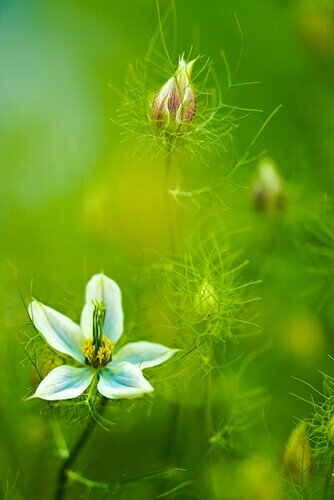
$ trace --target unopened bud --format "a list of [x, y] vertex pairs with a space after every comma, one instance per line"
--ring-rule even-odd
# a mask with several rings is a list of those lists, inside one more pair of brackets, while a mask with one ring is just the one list
[[181, 58], [177, 71], [160, 89], [155, 96], [152, 107], [152, 118], [156, 123], [157, 127], [173, 133], [181, 133], [187, 130], [196, 112], [196, 98], [194, 90], [191, 84], [191, 77], [194, 60], [187, 63]]
[[205, 317], [210, 316], [216, 313], [218, 309], [218, 302], [215, 290], [213, 286], [205, 280], [202, 284], [200, 289], [196, 295], [194, 303], [196, 313], [201, 317]]
[[285, 195], [283, 183], [275, 165], [270, 159], [261, 159], [257, 168], [258, 175], [253, 185], [253, 194], [255, 205], [259, 210], [270, 211], [282, 209], [285, 203]]
[[310, 476], [311, 472], [312, 458], [312, 451], [310, 443], [307, 437], [307, 424], [301, 421], [293, 430], [290, 435], [283, 454], [284, 475], [298, 485], [302, 485]]

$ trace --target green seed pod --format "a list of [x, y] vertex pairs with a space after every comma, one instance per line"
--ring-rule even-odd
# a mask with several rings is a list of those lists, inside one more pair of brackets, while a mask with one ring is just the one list
[[194, 305], [196, 313], [200, 316], [204, 318], [212, 315], [218, 312], [218, 302], [216, 292], [213, 286], [206, 280], [204, 280], [198, 292], [195, 296]]

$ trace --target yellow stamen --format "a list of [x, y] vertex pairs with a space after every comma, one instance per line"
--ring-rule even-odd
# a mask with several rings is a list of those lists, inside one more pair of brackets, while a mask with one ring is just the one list
[[101, 344], [98, 348], [94, 343], [92, 338], [88, 338], [84, 340], [82, 350], [85, 357], [86, 363], [96, 368], [107, 365], [112, 359], [112, 354], [114, 343], [108, 340], [105, 335], [102, 335]]

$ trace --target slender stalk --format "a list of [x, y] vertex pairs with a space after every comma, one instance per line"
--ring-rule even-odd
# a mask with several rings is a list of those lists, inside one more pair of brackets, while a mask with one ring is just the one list
[[[209, 446], [209, 441], [211, 437], [212, 433], [212, 408], [211, 404], [212, 384], [212, 372], [211, 367], [209, 371], [205, 376], [204, 394], [205, 402], [205, 413], [206, 441], [206, 445]], [[212, 341], [210, 338], [210, 354], [211, 352], [210, 360], [212, 360]]]
[[323, 494], [323, 500], [325, 500], [329, 499], [330, 489], [331, 481], [333, 476], [334, 468], [334, 453], [332, 450], [332, 455], [329, 466], [326, 476], [324, 485]]
[[173, 216], [171, 204], [169, 188], [170, 188], [170, 180], [172, 164], [171, 150], [171, 146], [169, 146], [166, 158], [165, 169], [164, 189], [166, 200], [167, 221], [168, 227], [169, 236], [170, 244], [170, 249], [173, 254], [175, 253], [175, 240], [173, 222]]
[[185, 472], [185, 469], [180, 468], [176, 467], [170, 467], [169, 466], [150, 472], [141, 474], [126, 478], [122, 478], [122, 479], [118, 481], [106, 482], [97, 481], [84, 477], [78, 473], [72, 470], [68, 471], [68, 477], [73, 481], [75, 481], [90, 488], [94, 488], [111, 492], [115, 491], [117, 492], [124, 485], [139, 482], [149, 481], [156, 478], [163, 477], [168, 478], [172, 477], [176, 473], [181, 472]]
[[[66, 494], [67, 482], [68, 477], [67, 474], [73, 464], [86, 444], [96, 425], [97, 422], [98, 421], [91, 416], [86, 426], [80, 435], [76, 443], [66, 459], [63, 463], [60, 469], [57, 480], [55, 493], [54, 500], [63, 500]], [[100, 407], [100, 412], [101, 414], [108, 401], [107, 398], [103, 398]]]

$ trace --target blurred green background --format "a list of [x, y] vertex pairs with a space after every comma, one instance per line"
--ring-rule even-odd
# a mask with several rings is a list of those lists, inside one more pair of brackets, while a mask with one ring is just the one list
[[[154, 0], [94, 1], [0, 0], [0, 151], [1, 165], [0, 204], [1, 252], [0, 477], [3, 499], [50, 499], [59, 462], [49, 424], [50, 412], [40, 400], [24, 402], [23, 398], [36, 382], [33, 368], [25, 359], [26, 336], [31, 334], [19, 290], [27, 302], [32, 288], [35, 297], [78, 320], [85, 283], [92, 274], [102, 270], [122, 287], [128, 334], [172, 345], [178, 332], [166, 327], [164, 307], [155, 291], [163, 280], [152, 268], [167, 253], [165, 208], [161, 197], [162, 161], [157, 157], [148, 163], [131, 141], [122, 141], [121, 128], [112, 122], [122, 98], [113, 88], [123, 92], [128, 64], [143, 58], [157, 26], [157, 12]], [[285, 498], [284, 485], [279, 480], [281, 451], [293, 426], [293, 418], [310, 416], [311, 407], [290, 394], [295, 393], [309, 398], [310, 392], [296, 377], [321, 388], [320, 370], [333, 373], [334, 319], [332, 285], [333, 281], [334, 81], [334, 9], [331, 0], [225, 0], [176, 0], [177, 42], [174, 57], [193, 46], [193, 54], [204, 54], [214, 61], [221, 84], [226, 86], [226, 74], [220, 52], [223, 48], [233, 68], [240, 53], [240, 36], [235, 19], [236, 12], [242, 28], [245, 46], [237, 81], [257, 81], [261, 84], [233, 89], [228, 98], [230, 104], [264, 109], [264, 115], [250, 115], [235, 133], [236, 150], [241, 152], [254, 136], [264, 119], [279, 103], [284, 106], [262, 133], [251, 152], [266, 150], [279, 169], [286, 187], [287, 204], [280, 215], [255, 211], [249, 187], [255, 179], [255, 163], [240, 168], [228, 184], [220, 183], [215, 192], [228, 208], [216, 216], [214, 230], [231, 234], [231, 252], [240, 251], [239, 261], [249, 260], [240, 281], [262, 280], [253, 294], [262, 298], [256, 306], [263, 329], [259, 338], [234, 347], [227, 359], [256, 354], [243, 383], [246, 389], [260, 387], [268, 404], [257, 410], [256, 421], [230, 452], [220, 448], [208, 454], [203, 447], [201, 402], [188, 407], [184, 425], [175, 426], [175, 401], [184, 399], [176, 371], [171, 381], [157, 380], [154, 402], [112, 406], [109, 411], [113, 425], [109, 433], [98, 428], [76, 468], [93, 479], [109, 481], [171, 465], [188, 470], [170, 480], [149, 481], [127, 486], [114, 495], [118, 498], [156, 498], [160, 494], [174, 498], [236, 498], [265, 499]], [[211, 155], [208, 168], [192, 155], [175, 165], [180, 186], [215, 186], [229, 166], [227, 157]], [[72, 485], [68, 498], [110, 498], [113, 494]], [[179, 218], [179, 231], [191, 237], [192, 226], [184, 209]], [[78, 427], [68, 416], [67, 437], [72, 443]], [[174, 438], [178, 451], [169, 451]], [[162, 13], [170, 5], [161, 1]], [[198, 387], [192, 385], [195, 400]]]

